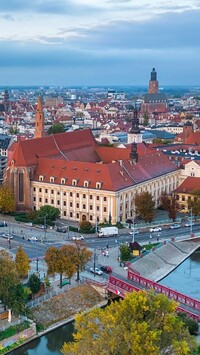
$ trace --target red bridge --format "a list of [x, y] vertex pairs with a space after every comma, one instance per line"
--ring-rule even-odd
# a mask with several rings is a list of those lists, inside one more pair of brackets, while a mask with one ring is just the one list
[[153, 289], [155, 292], [164, 294], [179, 303], [177, 310], [185, 313], [189, 316], [200, 322], [200, 301], [192, 298], [165, 286], [161, 285], [160, 284], [139, 275], [135, 273], [129, 269], [128, 272], [128, 282], [124, 281], [113, 276], [110, 276], [108, 282], [107, 290], [123, 298], [125, 297], [126, 293], [134, 291]]

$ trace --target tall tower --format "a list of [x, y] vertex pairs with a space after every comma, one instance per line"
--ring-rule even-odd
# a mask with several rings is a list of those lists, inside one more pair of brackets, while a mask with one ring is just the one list
[[128, 143], [133, 143], [133, 142], [137, 143], [141, 143], [142, 141], [142, 135], [139, 128], [138, 110], [138, 108], [135, 102], [134, 111], [134, 116], [132, 120], [132, 125], [130, 131], [128, 133]]
[[7, 88], [4, 93], [4, 99], [3, 103], [4, 105], [4, 109], [5, 113], [9, 113], [8, 112], [10, 108], [9, 95]]
[[155, 68], [153, 68], [151, 73], [151, 77], [149, 82], [149, 86], [148, 93], [152, 94], [157, 93], [158, 93], [158, 87], [159, 85], [157, 79], [157, 71], [156, 73]]
[[43, 110], [41, 97], [39, 95], [38, 99], [36, 112], [35, 121], [35, 129], [34, 138], [40, 138], [44, 136], [45, 136], [44, 127], [44, 114]]

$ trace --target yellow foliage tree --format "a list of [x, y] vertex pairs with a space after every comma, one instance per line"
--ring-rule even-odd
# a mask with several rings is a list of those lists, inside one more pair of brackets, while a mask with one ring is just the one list
[[28, 275], [28, 271], [30, 270], [30, 261], [28, 256], [25, 252], [21, 246], [20, 246], [16, 254], [15, 261], [16, 269], [17, 273], [20, 278], [23, 278]]
[[3, 186], [0, 186], [0, 211], [3, 213], [7, 213], [14, 212], [15, 210], [15, 205], [14, 194], [11, 188], [11, 187], [5, 185], [1, 185]]
[[103, 309], [95, 309], [86, 314], [78, 314], [76, 317], [74, 339], [73, 343], [64, 344], [61, 350], [63, 354], [70, 354], [88, 355], [92, 354], [113, 355], [149, 355], [171, 354], [178, 355], [188, 355], [198, 346], [190, 335], [187, 329], [176, 313], [177, 304], [173, 300], [169, 300], [165, 295], [160, 294], [148, 293], [141, 291], [139, 292], [133, 292], [127, 295], [124, 300], [120, 300], [119, 302], [115, 302]]

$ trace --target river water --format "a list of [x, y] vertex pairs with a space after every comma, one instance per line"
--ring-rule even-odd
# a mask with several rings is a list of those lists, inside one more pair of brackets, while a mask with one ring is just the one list
[[[170, 274], [160, 282], [162, 284], [194, 298], [200, 299], [200, 250], [198, 250], [186, 260]], [[70, 323], [40, 337], [36, 339], [20, 348], [10, 353], [12, 355], [56, 355], [61, 354], [60, 350], [64, 342], [68, 342], [72, 340], [72, 334], [74, 330], [74, 323]]]

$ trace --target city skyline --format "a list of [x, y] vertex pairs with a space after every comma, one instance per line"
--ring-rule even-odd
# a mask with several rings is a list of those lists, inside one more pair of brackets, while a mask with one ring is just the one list
[[200, 1], [191, 0], [189, 5], [187, 0], [177, 0], [176, 5], [173, 1], [157, 0], [153, 2], [142, 0], [137, 4], [132, 0], [102, 0], [98, 2], [94, 0], [61, 0], [57, 3], [51, 0], [36, 0], [33, 4], [23, 0], [0, 1], [0, 38], [1, 46], [0, 69], [0, 85], [59, 85], [63, 86], [76, 85], [147, 85], [152, 67], [156, 68], [160, 85], [200, 85], [199, 62], [200, 42], [198, 37], [199, 27]]

